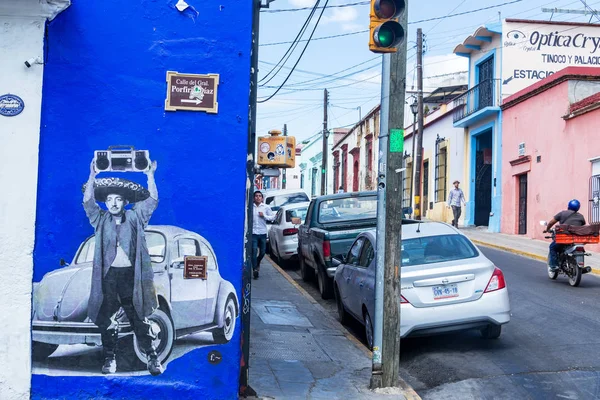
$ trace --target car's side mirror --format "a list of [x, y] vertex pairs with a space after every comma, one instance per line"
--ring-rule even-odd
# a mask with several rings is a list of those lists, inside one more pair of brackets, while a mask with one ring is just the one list
[[333, 259], [332, 257], [332, 266], [337, 268], [338, 267], [342, 264], [342, 261], [339, 259], [334, 257]]
[[69, 265], [69, 263], [67, 263], [62, 257], [60, 260], [60, 266], [63, 266], [64, 267]]
[[297, 217], [292, 217], [291, 222], [293, 223], [291, 224], [297, 225], [301, 225], [302, 221], [301, 223], [301, 218]]

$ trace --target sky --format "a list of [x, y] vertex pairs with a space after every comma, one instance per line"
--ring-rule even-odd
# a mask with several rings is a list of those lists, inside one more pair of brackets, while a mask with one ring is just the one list
[[[293, 51], [280, 70], [271, 71], [291, 45], [276, 43], [293, 41], [310, 14], [310, 10], [280, 12], [276, 10], [312, 7], [317, 0], [276, 0], [261, 12], [259, 40], [259, 83], [257, 117], [257, 136], [264, 136], [272, 129], [282, 130], [287, 123], [288, 135], [295, 136], [298, 143], [321, 132], [323, 127], [323, 88], [329, 90], [328, 128], [350, 127], [380, 102], [381, 56], [368, 50], [368, 32], [354, 34], [369, 29], [369, 4], [363, 4], [346, 7], [332, 7], [352, 3], [366, 3], [360, 0], [330, 0], [309, 44], [294, 71], [277, 95], [266, 101], [284, 81], [303, 50], [306, 42], [301, 42]], [[480, 26], [506, 18], [549, 20], [552, 13], [542, 12], [541, 8], [551, 8], [584, 10], [583, 0], [407, 0], [409, 28], [407, 34], [407, 90], [416, 90], [415, 48], [417, 28], [422, 28], [425, 38], [425, 52], [423, 65], [424, 91], [434, 90], [440, 79], [450, 78], [468, 69], [467, 59], [453, 55], [453, 49]], [[571, 14], [553, 14], [552, 21], [590, 22], [590, 16]], [[319, 8], [302, 39], [308, 39], [321, 10]], [[454, 17], [448, 15], [504, 4], [513, 3]], [[600, 9], [600, 0], [585, 0], [592, 9]], [[313, 39], [342, 34], [347, 36], [317, 40]], [[446, 17], [440, 20], [417, 22], [437, 17]]]

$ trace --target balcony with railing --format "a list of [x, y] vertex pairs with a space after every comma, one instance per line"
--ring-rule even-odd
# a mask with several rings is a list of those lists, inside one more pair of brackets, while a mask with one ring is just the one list
[[501, 79], [488, 79], [471, 88], [462, 95], [454, 100], [454, 110], [453, 117], [454, 127], [463, 127], [468, 126], [477, 121], [500, 111], [501, 99]]

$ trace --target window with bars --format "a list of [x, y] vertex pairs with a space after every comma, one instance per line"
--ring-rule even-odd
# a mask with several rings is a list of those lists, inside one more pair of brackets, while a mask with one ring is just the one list
[[410, 163], [406, 163], [406, 169], [404, 174], [403, 183], [403, 200], [402, 204], [403, 208], [407, 208], [412, 206], [412, 202], [410, 197], [411, 193], [412, 183], [412, 162], [408, 162]]
[[440, 139], [439, 136], [436, 142], [436, 148], [435, 175], [435, 202], [444, 202], [446, 197], [446, 193], [447, 187], [446, 188], [447, 162], [447, 150], [446, 143], [445, 139]]

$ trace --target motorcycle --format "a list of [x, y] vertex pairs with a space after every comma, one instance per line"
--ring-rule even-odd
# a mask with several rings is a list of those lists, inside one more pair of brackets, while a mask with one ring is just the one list
[[[557, 279], [558, 275], [563, 274], [568, 277], [569, 283], [572, 287], [577, 287], [580, 283], [583, 274], [588, 273], [592, 271], [591, 267], [585, 265], [585, 256], [592, 256], [585, 251], [584, 245], [591, 243], [598, 243], [597, 236], [583, 235], [579, 235], [555, 229], [548, 231], [552, 236], [545, 236], [546, 239], [551, 239], [558, 244], [563, 246], [562, 250], [558, 251], [557, 260], [558, 258], [558, 268], [553, 271], [550, 267], [548, 258], [548, 265], [547, 269], [548, 277], [553, 280]], [[546, 226], [548, 224], [544, 221], [540, 221], [542, 225]]]

